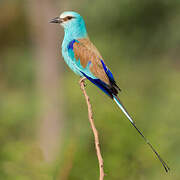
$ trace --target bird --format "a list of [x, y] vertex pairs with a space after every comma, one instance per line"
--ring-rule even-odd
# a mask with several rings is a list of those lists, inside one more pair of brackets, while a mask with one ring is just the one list
[[60, 16], [54, 18], [50, 20], [50, 23], [56, 23], [61, 25], [64, 29], [64, 38], [62, 44], [62, 55], [65, 61], [72, 71], [76, 74], [87, 79], [99, 88], [116, 103], [121, 110], [125, 115], [132, 125], [137, 131], [145, 141], [147, 144], [155, 154], [160, 161], [164, 168], [167, 173], [170, 169], [166, 162], [162, 158], [149, 141], [142, 133], [136, 125], [134, 121], [126, 109], [118, 96], [118, 94], [121, 90], [117, 84], [113, 75], [109, 68], [107, 66], [103, 58], [98, 50], [95, 46], [90, 40], [87, 32], [85, 22], [83, 18], [79, 13], [72, 11], [66, 11], [62, 13], [61, 12]]

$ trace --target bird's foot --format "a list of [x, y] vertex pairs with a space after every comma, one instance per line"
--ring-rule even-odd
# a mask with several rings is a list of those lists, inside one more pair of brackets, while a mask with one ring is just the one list
[[83, 78], [80, 78], [79, 82], [80, 86], [82, 82], [84, 85], [85, 86], [86, 86], [85, 81], [87, 78], [85, 77], [81, 77]]

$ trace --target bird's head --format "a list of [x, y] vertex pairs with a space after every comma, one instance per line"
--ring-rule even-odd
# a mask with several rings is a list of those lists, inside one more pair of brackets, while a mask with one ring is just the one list
[[57, 23], [59, 24], [64, 28], [65, 32], [69, 32], [70, 34], [74, 34], [78, 35], [78, 34], [82, 36], [86, 36], [87, 35], [86, 30], [85, 23], [83, 19], [80, 15], [80, 14], [77, 13], [72, 11], [66, 11], [62, 13], [61, 13], [59, 17], [54, 18], [49, 22], [52, 23]]

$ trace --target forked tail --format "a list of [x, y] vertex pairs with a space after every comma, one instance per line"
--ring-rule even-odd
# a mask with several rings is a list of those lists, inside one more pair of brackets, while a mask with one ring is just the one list
[[126, 116], [131, 123], [138, 132], [149, 146], [155, 154], [160, 161], [164, 168], [167, 173], [170, 169], [166, 163], [160, 156], [149, 141], [141, 132], [136, 126], [134, 122], [129, 114], [123, 105], [120, 100], [117, 96], [113, 96], [114, 101], [116, 102], [118, 106]]

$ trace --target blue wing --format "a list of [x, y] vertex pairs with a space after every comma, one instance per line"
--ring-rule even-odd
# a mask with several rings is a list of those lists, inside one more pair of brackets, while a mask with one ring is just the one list
[[117, 86], [112, 73], [111, 72], [107, 67], [102, 59], [101, 55], [100, 54], [90, 41], [86, 39], [77, 39], [79, 40], [74, 40], [70, 42], [67, 48], [68, 48], [68, 53], [70, 57], [81, 74], [98, 87], [109, 96], [113, 99], [113, 95], [117, 95], [118, 93], [119, 87]]

